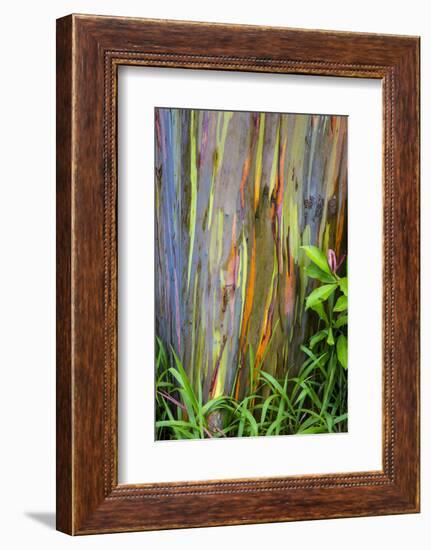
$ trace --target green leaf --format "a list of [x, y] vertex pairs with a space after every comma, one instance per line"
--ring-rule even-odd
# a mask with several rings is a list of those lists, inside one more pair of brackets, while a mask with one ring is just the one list
[[317, 359], [315, 354], [309, 349], [305, 346], [304, 345], [300, 345], [300, 349], [309, 357], [313, 360], [315, 360]]
[[325, 255], [318, 247], [314, 246], [300, 246], [304, 250], [306, 254], [314, 264], [315, 264], [323, 271], [328, 274], [332, 274], [328, 264], [327, 259]]
[[160, 362], [164, 368], [167, 369], [168, 367], [168, 359], [166, 351], [164, 346], [163, 343], [160, 338], [156, 336], [156, 340], [158, 345], [157, 364], [158, 366]]
[[244, 405], [241, 409], [241, 420], [247, 420], [249, 425], [249, 431], [251, 436], [257, 436], [259, 431], [257, 422], [253, 416]]
[[202, 415], [206, 416], [207, 415], [214, 410], [224, 409], [225, 408], [229, 408], [228, 403], [229, 399], [225, 396], [219, 396], [209, 401], [204, 405], [203, 406], [201, 410]]
[[172, 347], [171, 348], [173, 354], [177, 370], [173, 369], [174, 368], [168, 369], [171, 373], [183, 387], [186, 393], [196, 410], [199, 408], [198, 402], [189, 382], [188, 377], [180, 360]]
[[301, 424], [298, 430], [297, 434], [305, 433], [307, 429], [308, 429], [315, 424], [320, 423], [321, 423], [321, 418], [318, 416], [314, 417], [310, 416]]
[[179, 382], [180, 386], [179, 391], [180, 393], [190, 419], [202, 433], [203, 438], [203, 418], [198, 400], [195, 395], [189, 381], [186, 373], [179, 358], [171, 346], [172, 353], [174, 357], [176, 368], [170, 368], [169, 371], [175, 379]]
[[339, 423], [347, 419], [349, 414], [345, 413], [339, 416], [334, 419], [334, 425]]
[[324, 415], [326, 423], [328, 428], [328, 432], [330, 433], [333, 431], [334, 419], [329, 413], [325, 412]]
[[318, 314], [320, 319], [324, 321], [327, 326], [329, 323], [328, 318], [325, 311], [322, 303], [321, 302], [317, 302], [316, 304], [310, 307], [310, 308]]
[[299, 385], [309, 396], [314, 406], [315, 406], [320, 409], [321, 407], [321, 402], [319, 397], [314, 389], [313, 389], [311, 380], [310, 382], [304, 381], [299, 384]]
[[181, 427], [194, 428], [194, 424], [193, 424], [189, 422], [178, 420], [165, 420], [163, 421], [156, 421], [156, 427]]
[[265, 435], [268, 436], [274, 435], [272, 434], [278, 435], [282, 426], [282, 423], [287, 419], [292, 418], [291, 416], [286, 413], [285, 414], [276, 418], [269, 427]]
[[311, 292], [307, 298], [306, 303], [306, 310], [314, 306], [319, 302], [322, 302], [328, 299], [330, 295], [334, 292], [337, 287], [337, 284], [326, 284], [317, 288]]
[[322, 330], [314, 334], [310, 339], [310, 349], [313, 349], [315, 345], [327, 337], [328, 333], [328, 331], [326, 330]]
[[272, 401], [279, 397], [278, 396], [277, 394], [271, 394], [265, 401], [262, 407], [260, 425], [262, 428], [264, 425], [267, 413], [270, 408]]
[[336, 346], [337, 352], [337, 356], [339, 361], [344, 368], [347, 369], [348, 350], [347, 349], [347, 339], [344, 335], [340, 335], [337, 340], [337, 344]]
[[[302, 368], [300, 372], [298, 377], [290, 379], [294, 382], [300, 384], [305, 381], [305, 380], [312, 371], [316, 369], [320, 369], [324, 373], [323, 367], [326, 362], [328, 356], [328, 352], [326, 352], [317, 357], [313, 355], [314, 359], [310, 364], [305, 363], [305, 368]], [[295, 387], [292, 391], [292, 398], [295, 392]]]
[[333, 325], [335, 328], [340, 328], [343, 326], [347, 325], [348, 321], [348, 316], [346, 315], [341, 315], [343, 316], [339, 316], [335, 322], [334, 321]]
[[306, 274], [310, 277], [314, 279], [316, 279], [324, 283], [331, 283], [336, 282], [336, 278], [331, 274], [326, 273], [314, 264], [310, 264], [305, 270]]
[[282, 387], [278, 381], [271, 375], [265, 371], [261, 371], [261, 375], [270, 386], [276, 391], [277, 391], [282, 398], [287, 404], [291, 411], [295, 412], [293, 408], [290, 400], [286, 392], [286, 389]]
[[347, 277], [346, 277], [339, 279], [339, 285], [341, 290], [346, 297], [347, 297], [348, 293], [348, 281]]
[[344, 311], [347, 309], [348, 303], [347, 296], [344, 295], [339, 297], [333, 309], [334, 312], [339, 312]]
[[332, 346], [335, 344], [332, 328], [330, 327], [328, 332], [327, 343]]
[[300, 430], [296, 433], [301, 434], [310, 434], [327, 433], [327, 429], [326, 426], [321, 426], [317, 427], [312, 427], [302, 430]]
[[322, 405], [320, 413], [322, 414], [325, 412], [329, 402], [333, 390], [335, 378], [336, 367], [336, 363], [335, 352], [333, 352], [330, 361], [329, 360], [328, 376], [324, 384], [324, 389]]

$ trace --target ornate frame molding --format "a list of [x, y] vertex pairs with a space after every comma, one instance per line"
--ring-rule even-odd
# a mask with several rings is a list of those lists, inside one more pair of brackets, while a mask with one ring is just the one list
[[[419, 190], [419, 42], [417, 38], [314, 31], [87, 16], [69, 16], [58, 21], [57, 67], [58, 129], [57, 145], [58, 245], [57, 524], [59, 529], [71, 534], [242, 523], [412, 512], [419, 510], [419, 378]], [[381, 79], [383, 83], [384, 125], [384, 156], [383, 377], [383, 471], [198, 482], [119, 485], [117, 474], [117, 245], [116, 234], [117, 162], [117, 68], [126, 65], [340, 76]], [[256, 38], [264, 36], [266, 44], [257, 46]], [[278, 57], [267, 55], [273, 48]], [[396, 314], [402, 305], [403, 316]], [[229, 514], [224, 508], [229, 500]]]

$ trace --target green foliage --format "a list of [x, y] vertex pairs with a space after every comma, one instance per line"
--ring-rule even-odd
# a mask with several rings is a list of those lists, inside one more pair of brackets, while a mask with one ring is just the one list
[[[326, 358], [321, 362], [322, 369], [320, 375], [314, 379], [323, 393], [323, 400], [319, 415], [328, 415], [328, 410], [332, 420], [327, 419], [328, 429], [338, 423], [344, 432], [347, 427], [347, 375], [348, 349], [347, 338], [348, 318], [347, 314], [348, 304], [348, 275], [341, 277], [336, 272], [337, 268], [331, 269], [327, 261], [328, 268], [332, 279], [329, 284], [318, 285], [309, 295], [306, 302], [306, 306], [316, 312], [319, 318], [317, 331], [310, 337], [308, 347], [303, 347], [304, 351], [308, 350], [316, 355], [322, 355]], [[315, 248], [303, 247], [307, 255], [313, 263], [315, 269], [320, 269], [326, 256], [317, 254]], [[327, 283], [327, 278], [323, 279], [318, 272], [314, 274], [309, 268], [308, 273], [311, 278]]]
[[[301, 348], [305, 358], [299, 368], [291, 366], [282, 380], [259, 368], [255, 371], [256, 381], [249, 395], [238, 401], [232, 396], [223, 395], [203, 403], [201, 386], [195, 391], [178, 356], [173, 349], [167, 350], [161, 340], [157, 338], [156, 369], [156, 439], [191, 439], [231, 437], [271, 436], [293, 434], [310, 434], [347, 431], [347, 276], [341, 277], [330, 268], [324, 254], [315, 246], [302, 247], [312, 262], [306, 269], [307, 275], [320, 283], [306, 298], [306, 307], [312, 310], [318, 328]], [[249, 345], [248, 353], [252, 377], [255, 353]]]
[[327, 258], [322, 250], [315, 246], [303, 246], [301, 247], [307, 255], [317, 268], [328, 275], [332, 275], [331, 269], [328, 264]]
[[306, 309], [310, 308], [314, 306], [318, 303], [322, 303], [328, 299], [334, 292], [338, 286], [335, 284], [325, 284], [312, 291], [310, 295], [307, 297], [306, 304]]

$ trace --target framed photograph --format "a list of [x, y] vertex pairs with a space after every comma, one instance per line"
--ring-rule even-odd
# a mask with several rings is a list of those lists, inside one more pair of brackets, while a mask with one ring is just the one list
[[77, 15], [71, 15], [57, 20], [57, 529], [71, 535], [100, 533], [419, 512], [419, 37]]

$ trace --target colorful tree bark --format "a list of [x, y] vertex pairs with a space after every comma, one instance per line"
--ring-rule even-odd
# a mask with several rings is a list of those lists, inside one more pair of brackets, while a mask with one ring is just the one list
[[304, 302], [314, 283], [303, 272], [309, 261], [300, 246], [312, 244], [324, 249], [332, 248], [338, 257], [347, 252], [347, 118], [342, 116], [215, 111], [157, 108], [155, 114], [155, 179], [156, 183], [155, 302], [157, 336], [177, 353], [195, 390], [201, 385], [204, 400], [226, 393], [240, 399], [254, 390], [260, 368], [281, 378], [288, 368], [294, 369], [302, 359], [300, 348], [312, 329], [309, 312], [305, 311]]

